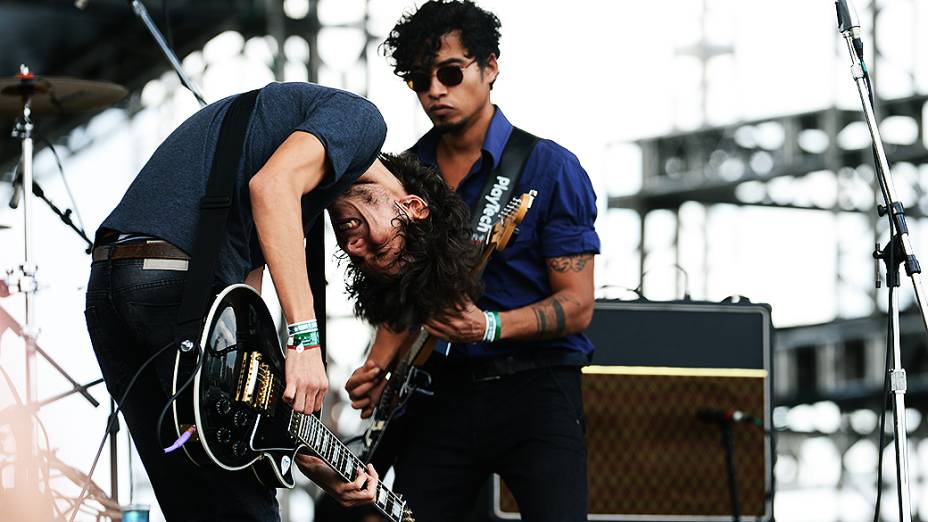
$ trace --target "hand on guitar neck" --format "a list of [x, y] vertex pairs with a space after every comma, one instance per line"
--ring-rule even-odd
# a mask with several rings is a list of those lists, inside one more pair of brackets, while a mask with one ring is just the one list
[[484, 312], [468, 300], [461, 308], [448, 310], [437, 314], [424, 325], [425, 330], [430, 334], [438, 338], [452, 342], [478, 342], [482, 340], [487, 326], [487, 322]]
[[300, 470], [343, 506], [348, 507], [365, 504], [369, 504], [375, 501], [377, 492], [377, 485], [379, 477], [373, 466], [369, 464], [366, 470], [360, 470], [356, 479], [352, 482], [344, 482], [340, 476], [327, 464], [319, 458], [299, 453], [294, 459]]

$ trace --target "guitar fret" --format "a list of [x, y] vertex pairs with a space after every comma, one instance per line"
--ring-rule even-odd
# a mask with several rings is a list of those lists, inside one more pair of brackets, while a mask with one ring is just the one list
[[386, 508], [387, 497], [387, 493], [386, 489], [382, 487], [383, 486], [378, 482], [377, 489], [377, 503]]
[[347, 477], [351, 477], [353, 469], [352, 464], [352, 458], [348, 457], [342, 465], [343, 470], [343, 474]]
[[[289, 425], [290, 432], [308, 446], [316, 454], [347, 481], [354, 481], [358, 475], [358, 470], [366, 468], [363, 462], [359, 459], [317, 418], [311, 415], [298, 414], [294, 412]], [[401, 522], [404, 503], [379, 481], [376, 483], [375, 503], [390, 521]]]

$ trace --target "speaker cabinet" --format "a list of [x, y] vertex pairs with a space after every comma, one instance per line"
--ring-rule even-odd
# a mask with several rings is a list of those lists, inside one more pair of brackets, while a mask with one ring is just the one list
[[[642, 521], [731, 521], [733, 514], [731, 488], [723, 440], [725, 429], [731, 429], [732, 453], [741, 520], [766, 521], [773, 519], [773, 447], [770, 437], [770, 425], [772, 327], [768, 305], [694, 302], [638, 302], [598, 301], [591, 324], [586, 333], [597, 347], [593, 365], [584, 368], [583, 387], [588, 453], [589, 520]], [[497, 475], [491, 481], [492, 519], [519, 519], [516, 501]], [[737, 411], [750, 416], [755, 422], [704, 421], [697, 416], [698, 411], [718, 413]]]

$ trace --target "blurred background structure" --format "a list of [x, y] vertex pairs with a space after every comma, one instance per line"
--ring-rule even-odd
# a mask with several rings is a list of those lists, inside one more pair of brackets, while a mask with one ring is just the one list
[[[883, 520], [897, 520], [892, 445], [876, 446], [885, 357], [885, 289], [875, 289], [874, 245], [886, 242], [885, 223], [875, 216], [879, 196], [866, 132], [831, 0], [582, 0], [480, 1], [502, 20], [501, 74], [493, 98], [524, 129], [560, 142], [578, 155], [594, 182], [600, 206], [597, 228], [603, 243], [596, 280], [601, 298], [627, 298], [635, 287], [653, 301], [684, 298], [717, 301], [735, 294], [772, 305], [775, 327], [773, 422], [778, 429], [775, 515], [782, 521], [861, 521], [873, 519], [878, 453], [885, 452]], [[74, 5], [56, 0], [1, 0], [0, 5], [0, 77], [12, 77], [24, 62], [37, 74], [109, 81], [126, 86], [132, 94], [120, 104], [97, 114], [37, 118], [36, 179], [59, 206], [71, 208], [91, 236], [160, 141], [199, 106], [183, 87], [124, 0], [91, 0]], [[366, 95], [380, 108], [389, 127], [385, 151], [402, 151], [430, 127], [415, 97], [393, 73], [377, 47], [411, 0], [167, 0], [145, 2], [208, 102], [275, 81], [312, 81]], [[928, 31], [928, 0], [858, 0], [884, 138], [917, 253], [928, 257]], [[38, 202], [34, 211], [39, 284], [39, 343], [81, 383], [100, 377], [83, 323], [83, 290], [90, 261], [79, 238]], [[371, 330], [352, 318], [333, 251], [328, 272], [330, 421], [346, 437], [364, 428], [341, 386], [362, 360]], [[917, 521], [928, 518], [928, 343], [917, 316], [907, 314], [902, 323], [904, 365], [909, 373], [908, 405], [913, 511]], [[101, 385], [91, 391], [104, 405], [94, 409], [77, 395], [52, 403], [38, 412], [56, 458], [86, 473], [106, 423], [108, 396]], [[119, 435], [119, 503], [154, 504], [153, 495], [123, 430]], [[0, 270], [12, 269], [22, 260], [22, 214], [1, 206]], [[23, 344], [8, 323], [0, 322], [0, 363], [22, 391]], [[315, 488], [305, 480], [296, 490], [280, 492], [285, 520], [312, 520]], [[0, 203], [10, 199], [12, 173], [19, 159], [19, 141], [0, 138]], [[38, 375], [39, 398], [50, 397], [71, 387], [40, 361]], [[22, 321], [22, 296], [0, 298], [0, 307]], [[110, 493], [107, 454], [93, 479]], [[52, 484], [66, 496], [78, 493], [58, 472]], [[0, 385], [0, 410], [13, 402], [5, 385]], [[0, 455], [11, 449], [0, 418]], [[8, 462], [0, 460], [0, 486], [9, 478]], [[902, 307], [914, 306], [905, 280]], [[12, 129], [13, 121], [3, 116], [0, 129]]]

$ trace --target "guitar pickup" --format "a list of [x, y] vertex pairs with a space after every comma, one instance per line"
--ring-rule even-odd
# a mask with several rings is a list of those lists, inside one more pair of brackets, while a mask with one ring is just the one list
[[254, 407], [254, 402], [259, 379], [262, 358], [260, 352], [252, 351], [248, 355], [243, 362], [235, 397], [236, 401], [248, 404]]
[[236, 401], [246, 404], [253, 409], [272, 416], [276, 407], [278, 394], [277, 378], [268, 365], [264, 363], [260, 352], [252, 351], [243, 362], [243, 366], [240, 375], [235, 397]]
[[256, 396], [254, 404], [255, 408], [260, 410], [269, 416], [273, 416], [276, 406], [278, 396], [275, 375], [266, 364], [261, 363], [258, 374], [259, 376], [259, 382]]

